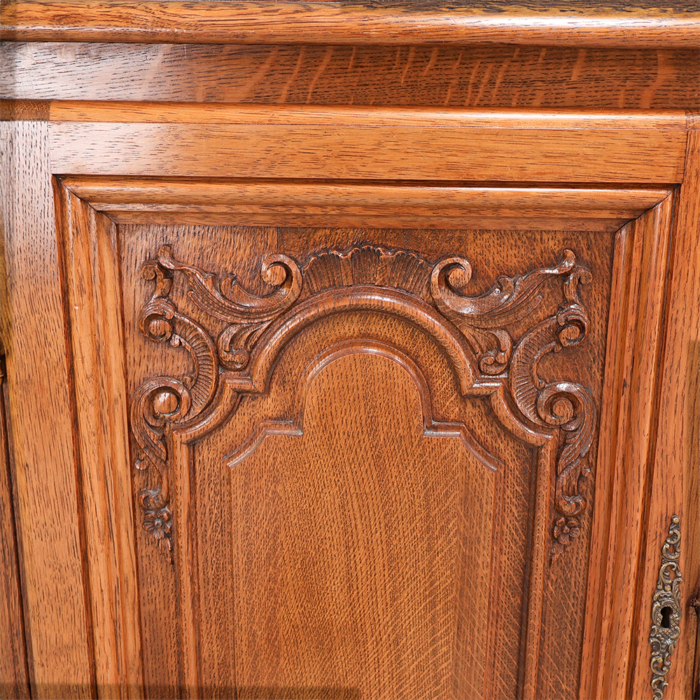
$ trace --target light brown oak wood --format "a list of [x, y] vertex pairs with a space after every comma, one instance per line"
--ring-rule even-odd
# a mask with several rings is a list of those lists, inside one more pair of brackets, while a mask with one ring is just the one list
[[289, 46], [59, 43], [5, 42], [0, 43], [0, 97], [8, 99], [120, 100], [237, 103], [434, 106], [441, 107], [489, 107], [619, 109], [700, 109], [700, 49], [676, 50], [663, 49], [649, 50], [572, 48], [545, 46], [470, 45], [458, 46]]
[[[653, 574], [660, 561], [660, 549], [670, 517], [677, 512], [685, 523], [680, 565], [686, 581], [682, 594], [682, 612], [684, 620], [678, 645], [678, 658], [674, 660], [668, 679], [668, 697], [690, 697], [694, 691], [693, 660], [698, 632], [698, 617], [692, 603], [700, 585], [698, 572], [700, 548], [697, 524], [698, 492], [698, 374], [695, 370], [698, 362], [698, 306], [697, 269], [700, 214], [698, 210], [700, 179], [699, 170], [700, 140], [696, 131], [690, 135], [688, 148], [689, 166], [688, 176], [678, 198], [678, 212], [674, 230], [675, 244], [666, 332], [658, 409], [660, 425], [654, 458], [649, 475], [649, 507], [643, 542], [644, 549], [640, 554], [642, 576], [639, 583], [642, 590], [635, 621], [639, 639], [649, 627], [651, 616], [650, 597], [657, 583]], [[643, 678], [630, 673], [627, 692], [632, 696], [643, 692]], [[636, 650], [636, 663], [642, 663], [647, 658], [644, 644], [639, 644]], [[677, 464], [683, 465], [679, 470], [672, 467]]]
[[39, 0], [8, 0], [0, 9], [0, 39], [44, 41], [118, 41], [174, 43], [278, 43], [393, 44], [504, 43], [576, 46], [627, 46], [637, 48], [697, 48], [700, 37], [700, 11], [681, 3], [674, 8], [661, 8], [647, 5], [595, 3], [578, 12], [567, 6], [549, 7], [504, 3], [465, 4], [435, 3], [399, 3], [384, 7], [357, 3], [239, 2], [134, 2], [130, 0], [111, 0], [104, 2], [65, 0], [50, 2]]
[[[673, 199], [669, 198], [621, 231], [618, 240], [620, 263], [641, 272], [637, 278], [624, 273], [619, 276], [620, 288], [616, 289], [619, 318], [611, 318], [611, 323], [627, 329], [626, 334], [609, 336], [608, 357], [620, 367], [627, 367], [616, 384], [608, 385], [611, 393], [603, 402], [609, 412], [600, 419], [607, 428], [600, 436], [606, 447], [599, 453], [605, 456], [598, 463], [598, 490], [610, 499], [610, 512], [599, 509], [596, 536], [600, 549], [592, 552], [589, 597], [589, 604], [593, 607], [601, 597], [601, 611], [590, 615], [588, 633], [599, 635], [589, 642], [596, 655], [586, 661], [597, 670], [598, 687], [593, 686], [597, 674], [583, 675], [582, 697], [627, 697], [627, 678], [634, 658], [629, 646], [637, 644], [633, 626], [634, 607], [620, 605], [620, 599], [635, 599], [637, 582], [634, 572], [637, 568], [645, 504], [649, 492], [648, 465], [653, 453], [653, 438], [656, 419], [655, 402], [651, 398], [656, 392], [661, 340], [660, 335], [667, 269], [671, 208]], [[624, 463], [624, 470], [614, 467]]]
[[[139, 622], [137, 609], [138, 587], [135, 557], [129, 534], [133, 529], [132, 504], [126, 414], [123, 402], [125, 395], [123, 357], [119, 353], [103, 355], [104, 348], [112, 343], [121, 346], [120, 308], [113, 306], [114, 289], [118, 284], [114, 259], [116, 255], [113, 226], [69, 193], [62, 194], [65, 213], [65, 249], [68, 301], [74, 308], [71, 317], [75, 383], [77, 419], [77, 428], [80, 432], [80, 459], [85, 508], [91, 523], [86, 529], [87, 558], [91, 565], [90, 576], [92, 619], [99, 641], [95, 646], [96, 682], [101, 689], [123, 688], [128, 697], [140, 697], [142, 680]], [[105, 317], [98, 336], [92, 332], [97, 315]], [[113, 626], [115, 634], [104, 634]], [[90, 288], [92, 292], [89, 299], [85, 295]], [[85, 275], [91, 270], [93, 279]]]
[[32, 692], [37, 697], [90, 697], [94, 691], [94, 674], [91, 657], [93, 633], [87, 601], [87, 585], [81, 534], [83, 523], [79, 465], [75, 458], [70, 375], [70, 358], [66, 352], [61, 277], [56, 240], [57, 221], [53, 207], [46, 123], [0, 123], [3, 164], [1, 175], [5, 281], [3, 285], [2, 324], [6, 356], [15, 487], [17, 523], [22, 555], [21, 564], [26, 635]]
[[[51, 161], [58, 174], [75, 174], [202, 177], [365, 179], [576, 182], [583, 183], [672, 183], [682, 181], [686, 145], [685, 114], [673, 113], [644, 115], [639, 113], [599, 114], [506, 111], [482, 112], [332, 108], [263, 108], [259, 113], [246, 107], [214, 107], [212, 124], [204, 117], [213, 109], [205, 104], [185, 108], [184, 119], [197, 121], [186, 124], [161, 122], [169, 114], [158, 104], [143, 109], [141, 119], [154, 119], [159, 123], [51, 122]], [[104, 120], [114, 108], [96, 106], [97, 117]], [[581, 157], [584, 138], [586, 157]]]
[[4, 390], [0, 398], [0, 433], [2, 449], [0, 476], [0, 568], [3, 584], [0, 588], [0, 644], [4, 652], [0, 657], [0, 697], [29, 698], [29, 683], [21, 593], [17, 544], [17, 532], [13, 508], [13, 500], [14, 496], [11, 482], [9, 424], [7, 420], [6, 396]]
[[[334, 197], [337, 202], [356, 202], [355, 207], [371, 206], [372, 202], [383, 202], [389, 207], [394, 201], [398, 207], [402, 196], [408, 205], [413, 195], [413, 188], [360, 185], [311, 185], [239, 184], [235, 182], [197, 185], [195, 181], [179, 184], [174, 181], [123, 179], [91, 178], [63, 178], [62, 186], [79, 195], [99, 210], [110, 216], [110, 206], [119, 211], [121, 202], [132, 201], [131, 209], [145, 208], [162, 201], [173, 201], [179, 196], [183, 202], [207, 200], [210, 206], [217, 206], [219, 201], [235, 201], [240, 195], [239, 186], [248, 196], [257, 193], [280, 205], [293, 200], [298, 209], [297, 216], [304, 216], [304, 207], [313, 207], [319, 195], [323, 195], [326, 203], [332, 212]], [[567, 215], [570, 206], [583, 212], [585, 202], [591, 205], [590, 214], [594, 222], [596, 215], [595, 203], [603, 202], [611, 208], [617, 196], [620, 206], [651, 206], [663, 199], [665, 203], [660, 211], [667, 211], [671, 200], [669, 190], [563, 190], [543, 190], [523, 188], [517, 192], [521, 203], [530, 205], [523, 212], [536, 208], [537, 204], [551, 206], [556, 202], [562, 215]], [[188, 688], [212, 687], [206, 676], [196, 649], [202, 641], [198, 620], [198, 607], [194, 607], [184, 617], [190, 631], [184, 634], [185, 649], [191, 644], [189, 653], [184, 657], [192, 659], [184, 665]], [[486, 199], [496, 204], [506, 201], [514, 194], [512, 189], [500, 190], [493, 188], [458, 189], [432, 188], [426, 193], [430, 195], [433, 206], [440, 207], [440, 196], [446, 203], [458, 195], [465, 201], [476, 198], [482, 202]], [[668, 220], [650, 218], [651, 226], [646, 235], [640, 232], [636, 237], [638, 250], [644, 245], [648, 246], [647, 264], [654, 264], [660, 272], [665, 269], [663, 257], [652, 247], [667, 241]], [[640, 282], [649, 278], [640, 263], [625, 263], [625, 254], [618, 252], [622, 265], [618, 279], [626, 279], [631, 275]], [[199, 584], [188, 576], [180, 585], [181, 595], [188, 601], [198, 600], [203, 594]], [[620, 299], [618, 308], [632, 314], [622, 328], [637, 329], [639, 322], [637, 313], [628, 309], [629, 303]], [[536, 697], [537, 675], [531, 675], [526, 681], [526, 695]], [[189, 508], [195, 507], [191, 496], [186, 496], [181, 492], [182, 486], [178, 486], [178, 500], [193, 505], [184, 507], [180, 517], [184, 517]], [[198, 549], [192, 545], [185, 546], [176, 553], [179, 559], [191, 557]], [[429, 211], [420, 212], [418, 208], [414, 214], [416, 222], [431, 220]], [[562, 639], [553, 631], [552, 643], [561, 648]], [[531, 610], [541, 609], [536, 597], [531, 603]], [[353, 215], [346, 212], [344, 216], [350, 226], [353, 222]], [[192, 562], [185, 571], [196, 571], [199, 565]], [[653, 381], [643, 390], [648, 394], [653, 393]], [[620, 368], [608, 370], [614, 376], [623, 370], [624, 364]], [[539, 654], [531, 649], [532, 664]], [[546, 683], [555, 682], [549, 670]], [[619, 333], [618, 323], [611, 321], [613, 329]], [[159, 212], [150, 212], [150, 216], [158, 217]], [[165, 234], [170, 229], [166, 226], [162, 229]], [[649, 313], [645, 310], [641, 313], [643, 318]], [[648, 375], [642, 372], [641, 376], [648, 380]], [[364, 216], [355, 212], [355, 218]], [[191, 527], [184, 525], [186, 531], [190, 531]], [[545, 645], [550, 644], [545, 637]], [[626, 240], [626, 233], [621, 240]], [[531, 590], [538, 590], [536, 585]]]
[[66, 188], [117, 223], [225, 223], [233, 217], [241, 224], [281, 224], [379, 226], [386, 223], [411, 225], [423, 221], [427, 224], [449, 226], [472, 224], [481, 228], [501, 229], [506, 225], [513, 230], [537, 227], [556, 230], [593, 230], [616, 231], [627, 221], [639, 216], [671, 194], [670, 189], [592, 189], [489, 187], [458, 187], [302, 183], [289, 183], [172, 179], [98, 178], [62, 177], [62, 183]]
[[[0, 507], [16, 519], [2, 522], [0, 563], [8, 581], [0, 591], [0, 637], [13, 654], [0, 657], [0, 693], [38, 697], [488, 699], [690, 698], [696, 684], [699, 489], [697, 469], [698, 278], [698, 8], [677, 4], [589, 2], [585, 8], [559, 2], [406, 3], [78, 2], [8, 2], [0, 7], [1, 190], [0, 304], [7, 371], [0, 436], [7, 442], [7, 463], [0, 482]], [[658, 613], [659, 568], [678, 516], [677, 608]], [[679, 636], [652, 669], [651, 637]]]

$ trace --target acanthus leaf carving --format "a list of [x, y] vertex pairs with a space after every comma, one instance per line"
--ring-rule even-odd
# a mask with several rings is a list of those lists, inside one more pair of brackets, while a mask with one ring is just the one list
[[553, 527], [552, 559], [556, 559], [566, 545], [580, 534], [580, 515], [587, 506], [585, 499], [579, 492], [579, 479], [589, 473], [587, 458], [593, 439], [596, 417], [596, 411], [592, 396], [582, 385], [572, 382], [547, 382], [539, 375], [539, 365], [544, 355], [580, 344], [587, 334], [589, 323], [588, 316], [579, 296], [579, 284], [591, 282], [591, 275], [588, 269], [577, 267], [571, 269], [563, 286], [565, 300], [556, 313], [523, 335], [513, 353], [510, 376], [511, 393], [521, 413], [534, 423], [559, 427], [564, 435], [557, 458], [555, 496], [556, 514]]
[[478, 296], [469, 296], [462, 293], [472, 279], [472, 268], [468, 261], [459, 257], [448, 257], [438, 262], [433, 268], [430, 283], [432, 296], [437, 308], [465, 334], [478, 358], [479, 368], [486, 375], [498, 375], [505, 371], [508, 366], [513, 347], [513, 342], [507, 326], [532, 313], [542, 301], [541, 290], [547, 279], [569, 273], [575, 267], [575, 255], [567, 248], [560, 263], [553, 268], [536, 270], [524, 275], [501, 276], [489, 290]]
[[[142, 269], [143, 279], [155, 281], [155, 290], [139, 315], [139, 329], [152, 342], [168, 342], [174, 347], [183, 347], [189, 354], [193, 364], [193, 373], [179, 379], [165, 376], [149, 379], [138, 388], [131, 405], [132, 430], [138, 446], [136, 467], [140, 469], [154, 469], [158, 476], [156, 485], [141, 490], [139, 500], [145, 512], [143, 527], [151, 533], [170, 559], [172, 550], [172, 514], [170, 508], [169, 431], [172, 426], [196, 419], [212, 401], [219, 383], [220, 365], [229, 369], [240, 369], [247, 364], [251, 346], [273, 319], [294, 303], [301, 291], [301, 274], [296, 263], [285, 255], [271, 255], [264, 260], [261, 270], [262, 280], [276, 289], [267, 296], [257, 297], [245, 290], [233, 275], [219, 276], [175, 260], [170, 246], [162, 246], [156, 260], [147, 262]], [[170, 299], [175, 271], [183, 273], [189, 284], [189, 295], [198, 307], [212, 316], [230, 323], [215, 342], [203, 326], [179, 312], [175, 303]]]
[[[402, 290], [419, 303], [432, 305], [452, 328], [456, 327], [470, 346], [483, 379], [490, 386], [505, 386], [523, 419], [560, 437], [556, 461], [555, 514], [552, 526], [552, 558], [556, 558], [580, 532], [580, 517], [587, 505], [579, 490], [579, 481], [589, 473], [587, 461], [595, 430], [596, 412], [591, 392], [573, 381], [548, 381], [539, 372], [541, 358], [581, 343], [588, 332], [589, 319], [578, 288], [592, 279], [589, 271], [578, 264], [573, 251], [566, 249], [555, 267], [538, 269], [514, 277], [501, 276], [487, 292], [473, 297], [465, 293], [472, 276], [471, 264], [463, 257], [449, 257], [432, 264], [413, 251], [393, 250], [366, 244], [339, 251], [326, 250], [310, 255], [303, 266], [283, 254], [270, 255], [262, 261], [261, 277], [274, 291], [259, 298], [243, 288], [234, 275], [212, 273], [176, 260], [170, 246], [161, 247], [157, 259], [144, 265], [143, 278], [156, 282], [153, 295], [140, 314], [140, 328], [148, 339], [186, 348], [194, 364], [193, 375], [180, 378], [156, 377], [141, 384], [132, 402], [132, 425], [139, 452], [138, 466], [154, 467], [160, 476], [160, 484], [142, 492], [141, 501], [146, 513], [144, 524], [165, 549], [169, 547], [172, 524], [169, 502], [168, 448], [169, 430], [174, 426], [195, 421], [213, 401], [222, 371], [245, 375], [254, 349], [273, 322], [282, 323], [304, 292], [308, 300], [330, 289], [374, 286]], [[182, 274], [188, 283], [187, 294], [201, 310], [228, 325], [217, 335], [179, 312], [171, 297], [173, 274]], [[563, 300], [554, 313], [518, 334], [518, 324], [529, 317], [543, 302], [544, 284], [551, 280], [562, 279]], [[253, 383], [247, 391], [261, 391]]]

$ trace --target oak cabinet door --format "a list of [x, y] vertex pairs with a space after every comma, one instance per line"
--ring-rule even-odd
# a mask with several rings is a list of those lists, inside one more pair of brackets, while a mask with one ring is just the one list
[[[674, 185], [683, 179], [687, 137], [684, 116], [589, 117], [420, 111], [203, 109], [143, 107], [139, 118], [107, 107], [50, 124], [51, 163], [74, 383], [80, 482], [98, 686], [154, 697], [323, 698], [543, 698], [615, 696], [617, 679], [635, 660], [649, 668], [652, 597], [670, 517], [683, 510], [683, 496], [665, 487], [660, 506], [650, 487], [662, 442], [656, 441], [667, 293], [673, 221], [683, 220], [685, 203]], [[623, 571], [646, 555], [652, 562], [642, 580]], [[660, 523], [644, 544], [640, 534], [649, 517]], [[638, 687], [649, 687], [652, 674], [639, 674]]]

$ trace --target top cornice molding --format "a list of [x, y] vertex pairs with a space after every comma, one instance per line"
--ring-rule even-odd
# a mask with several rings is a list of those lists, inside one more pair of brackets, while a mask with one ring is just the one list
[[700, 2], [694, 0], [676, 1], [665, 5], [639, 0], [629, 3], [596, 1], [574, 2], [522, 0], [516, 4], [500, 1], [470, 2], [416, 2], [391, 0], [379, 2], [280, 2], [275, 0], [251, 2], [209, 0], [181, 1], [85, 0], [5, 0], [0, 3], [0, 40], [102, 42], [247, 44], [399, 44], [406, 45], [485, 44], [641, 48], [700, 48]]

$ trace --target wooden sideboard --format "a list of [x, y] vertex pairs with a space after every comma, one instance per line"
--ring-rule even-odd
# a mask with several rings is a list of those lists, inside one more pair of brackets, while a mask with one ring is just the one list
[[5, 0], [0, 5], [0, 337], [2, 341], [0, 440], [0, 696], [8, 698], [237, 698], [243, 700], [690, 700], [696, 698], [700, 551], [700, 11], [697, 3], [537, 2], [277, 2]]

